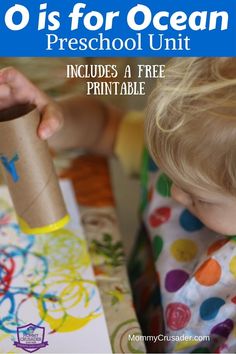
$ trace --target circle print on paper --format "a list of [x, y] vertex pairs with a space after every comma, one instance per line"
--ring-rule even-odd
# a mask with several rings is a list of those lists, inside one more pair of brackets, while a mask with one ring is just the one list
[[172, 255], [177, 261], [182, 262], [187, 262], [191, 261], [196, 257], [198, 250], [197, 245], [194, 241], [187, 239], [178, 239], [171, 244], [170, 251]]
[[158, 258], [162, 250], [163, 246], [163, 241], [161, 237], [159, 236], [155, 236], [153, 240], [153, 246], [154, 258], [155, 262]]
[[189, 278], [189, 274], [185, 271], [180, 269], [174, 269], [176, 270], [169, 271], [166, 276], [165, 281], [165, 287], [167, 291], [171, 292], [175, 292], [181, 288]]
[[159, 177], [157, 181], [156, 188], [158, 193], [163, 196], [166, 197], [170, 197], [171, 195], [171, 188], [172, 182], [169, 177], [162, 173]]
[[217, 315], [220, 309], [225, 303], [225, 302], [222, 298], [216, 297], [213, 297], [209, 298], [202, 303], [200, 309], [200, 317], [204, 320], [210, 320], [214, 319]]
[[225, 320], [225, 321], [218, 324], [212, 328], [211, 333], [212, 334], [219, 335], [219, 336], [227, 338], [232, 330], [233, 330], [234, 324], [232, 320], [230, 319]]
[[186, 209], [181, 213], [179, 221], [184, 230], [187, 231], [192, 232], [197, 231], [203, 228], [204, 226], [200, 220], [192, 214]]
[[171, 209], [168, 207], [162, 207], [154, 210], [151, 214], [149, 218], [149, 222], [151, 226], [155, 228], [168, 221], [171, 215]]
[[221, 266], [215, 259], [211, 258], [207, 260], [198, 268], [198, 269], [195, 274], [195, 278], [198, 283], [204, 286], [211, 286], [215, 284], [220, 280], [221, 274]]
[[173, 330], [178, 330], [182, 329], [187, 326], [188, 323], [191, 317], [191, 312], [188, 306], [182, 303], [171, 303], [167, 306], [166, 311], [166, 318], [168, 327], [172, 329]]

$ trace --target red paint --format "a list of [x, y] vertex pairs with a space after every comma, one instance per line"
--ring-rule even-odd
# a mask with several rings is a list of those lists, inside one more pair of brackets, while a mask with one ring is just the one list
[[0, 266], [2, 274], [5, 274], [1, 277], [0, 282], [0, 296], [3, 296], [9, 289], [12, 279], [13, 274], [15, 269], [15, 263], [12, 257], [11, 259], [4, 251], [0, 251], [0, 258], [2, 255], [3, 260], [0, 259]]
[[9, 224], [10, 220], [10, 215], [8, 215], [4, 214], [1, 218], [0, 216], [0, 225], [5, 225]]

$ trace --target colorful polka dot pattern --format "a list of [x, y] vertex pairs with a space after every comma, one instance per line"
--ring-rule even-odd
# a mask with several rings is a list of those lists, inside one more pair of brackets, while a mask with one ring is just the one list
[[197, 282], [202, 285], [205, 286], [211, 286], [215, 284], [220, 280], [221, 274], [221, 267], [219, 263], [219, 262], [214, 259], [211, 258], [202, 263], [201, 265], [194, 275]]
[[182, 303], [169, 303], [166, 309], [166, 318], [168, 327], [174, 330], [179, 330], [187, 326], [188, 323], [191, 317], [191, 313], [189, 307], [186, 305]]
[[231, 332], [234, 326], [234, 324], [232, 320], [230, 319], [228, 319], [218, 324], [212, 328], [211, 333], [212, 334], [221, 335], [219, 336], [223, 337], [227, 338]]
[[174, 292], [180, 289], [188, 279], [189, 278], [189, 274], [183, 270], [178, 269], [174, 269], [176, 270], [169, 271], [166, 276], [165, 281], [165, 286], [166, 290], [170, 292]]
[[165, 197], [169, 197], [171, 194], [171, 186], [172, 182], [171, 181], [165, 174], [161, 174], [158, 180], [157, 181], [156, 189], [160, 194], [161, 195]]
[[175, 258], [177, 261], [182, 262], [188, 262], [195, 258], [197, 253], [197, 246], [195, 242], [189, 239], [178, 239], [172, 243], [170, 249], [171, 249], [171, 253], [174, 259]]
[[153, 255], [159, 280], [166, 331], [168, 335], [186, 335], [190, 336], [199, 335], [208, 335], [212, 338], [210, 342], [186, 342], [178, 343], [170, 342], [166, 343], [166, 352], [180, 352], [184, 348], [188, 348], [188, 353], [210, 353], [214, 349], [215, 353], [225, 352], [225, 348], [230, 348], [232, 352], [236, 350], [236, 338], [232, 351], [231, 338], [235, 326], [234, 321], [236, 309], [236, 243], [224, 236], [215, 234], [211, 231], [206, 229], [202, 223], [197, 218], [171, 198], [171, 182], [167, 176], [158, 170], [154, 180], [153, 173], [158, 169], [149, 161], [150, 180], [148, 180], [148, 186], [151, 191], [148, 208], [145, 213], [145, 223], [152, 242]]
[[204, 302], [203, 301], [200, 307], [200, 317], [204, 320], [210, 320], [214, 319], [217, 315], [220, 309], [225, 303], [225, 301], [221, 298], [217, 297], [207, 298]]
[[162, 250], [163, 246], [163, 241], [161, 237], [159, 236], [155, 236], [153, 240], [153, 245], [154, 257], [155, 261], [156, 261]]
[[149, 155], [148, 164], [148, 168], [149, 172], [156, 172], [158, 171], [158, 167], [157, 166], [151, 157]]
[[204, 227], [203, 226], [203, 225], [200, 220], [199, 220], [186, 209], [181, 213], [179, 221], [184, 230], [191, 232], [197, 231]]
[[236, 276], [236, 256], [232, 257], [230, 261], [229, 266], [230, 271], [235, 278]]
[[154, 210], [151, 214], [149, 219], [150, 225], [154, 228], [159, 226], [167, 221], [170, 217], [171, 213], [171, 209], [168, 207], [161, 207], [163, 208], [158, 208]]

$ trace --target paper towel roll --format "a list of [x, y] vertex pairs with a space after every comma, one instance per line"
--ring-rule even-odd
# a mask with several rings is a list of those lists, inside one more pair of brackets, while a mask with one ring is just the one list
[[39, 112], [33, 105], [18, 105], [7, 109], [0, 111], [0, 161], [1, 169], [6, 180], [19, 221], [20, 226], [25, 233], [44, 233], [51, 232], [62, 227], [67, 223], [69, 219], [52, 161], [48, 147], [47, 142], [40, 139], [37, 134], [40, 118]]

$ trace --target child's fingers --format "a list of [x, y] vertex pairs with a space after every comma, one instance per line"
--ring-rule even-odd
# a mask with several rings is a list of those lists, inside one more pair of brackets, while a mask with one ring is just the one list
[[[32, 83], [21, 73], [12, 67], [8, 67], [0, 70], [0, 100], [1, 108], [6, 108], [2, 105], [7, 106], [18, 103], [30, 103], [36, 105], [41, 112], [44, 107], [49, 101], [49, 99], [47, 95], [39, 89]], [[4, 102], [4, 97], [7, 98]]]
[[53, 103], [49, 103], [44, 109], [42, 113], [42, 120], [39, 126], [38, 130], [38, 134], [41, 139], [45, 140], [49, 138], [50, 137], [62, 127], [63, 123], [63, 116], [61, 111], [57, 104]]
[[63, 116], [61, 111], [58, 105], [51, 100], [44, 92], [39, 89], [31, 82], [21, 73], [13, 67], [8, 67], [0, 70], [0, 110], [11, 106], [12, 105], [24, 103], [34, 104], [39, 110], [41, 114], [42, 118], [38, 129], [38, 133], [39, 137], [43, 139], [47, 139], [60, 129], [63, 123]]
[[6, 84], [0, 84], [0, 109], [2, 109], [6, 108], [15, 103], [11, 96], [11, 91], [10, 87]]

